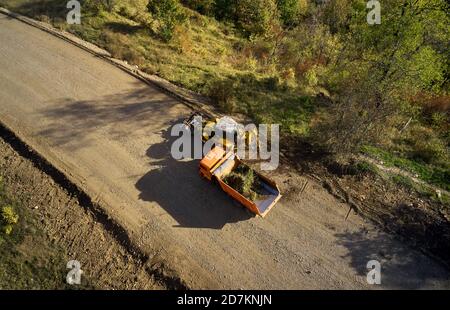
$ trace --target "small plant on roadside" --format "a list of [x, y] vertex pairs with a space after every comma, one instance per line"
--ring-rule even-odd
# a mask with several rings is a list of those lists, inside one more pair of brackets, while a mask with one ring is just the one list
[[395, 175], [393, 176], [392, 177], [392, 181], [396, 184], [400, 186], [402, 186], [407, 189], [411, 189], [411, 190], [415, 189], [415, 187], [413, 181], [409, 178], [405, 176], [401, 175]]
[[371, 163], [364, 161], [360, 162], [359, 161], [356, 165], [356, 169], [361, 173], [366, 173], [376, 175], [380, 172], [379, 171], [378, 167]]
[[6, 205], [1, 208], [0, 216], [1, 228], [3, 232], [7, 235], [11, 234], [14, 225], [18, 223], [19, 217], [19, 216], [14, 210], [12, 206]]
[[236, 104], [235, 91], [237, 83], [235, 80], [229, 79], [224, 80], [220, 80], [212, 82], [209, 87], [209, 95], [219, 106], [224, 112], [229, 113], [233, 113], [236, 108]]

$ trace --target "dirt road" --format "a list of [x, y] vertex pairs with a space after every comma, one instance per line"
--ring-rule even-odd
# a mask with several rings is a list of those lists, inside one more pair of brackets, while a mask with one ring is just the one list
[[[82, 276], [82, 288], [107, 289], [171, 289], [170, 284], [146, 268], [145, 261], [129, 253], [128, 248], [120, 244], [104, 222], [89, 209], [80, 204], [76, 196], [62, 187], [51, 177], [36, 166], [40, 166], [37, 162], [29, 160], [28, 152], [17, 153], [16, 149], [21, 150], [16, 143], [3, 139], [4, 131], [0, 129], [0, 183], [8, 197], [19, 202], [15, 207], [22, 209], [20, 221], [27, 224], [14, 228], [20, 230], [26, 236], [19, 246], [6, 249], [15, 253], [13, 262], [7, 267], [11, 272], [10, 277], [15, 277], [14, 282], [4, 274], [5, 259], [0, 255], [0, 285], [1, 289], [67, 289], [74, 288], [66, 284], [65, 277], [67, 273], [66, 264], [73, 256], [82, 261], [85, 269]], [[26, 261], [33, 261], [34, 265], [40, 266], [31, 279], [26, 272]], [[39, 224], [42, 232], [27, 233], [28, 228]], [[50, 269], [55, 273], [48, 273]]]
[[437, 263], [378, 230], [355, 215], [344, 221], [348, 207], [338, 202], [319, 185], [312, 182], [302, 195], [299, 190], [306, 178], [282, 168], [272, 174], [286, 194], [266, 219], [253, 218], [218, 189], [198, 177], [197, 161], [174, 161], [170, 155], [171, 139], [169, 135], [171, 126], [192, 112], [188, 107], [139, 81], [113, 66], [70, 44], [32, 27], [0, 14], [0, 120], [74, 182], [104, 208], [108, 215], [127, 230], [132, 241], [149, 256], [149, 264], [165, 264], [191, 288], [341, 289], [373, 288], [366, 283], [366, 263], [373, 258], [382, 263], [382, 285], [376, 288], [422, 288], [449, 287], [449, 273]]

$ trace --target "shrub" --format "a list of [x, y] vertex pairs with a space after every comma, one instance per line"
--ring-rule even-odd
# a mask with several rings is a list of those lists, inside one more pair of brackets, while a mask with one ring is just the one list
[[135, 20], [135, 18], [137, 14], [137, 12], [135, 8], [124, 5], [125, 6], [120, 6], [117, 11], [118, 11], [118, 15], [119, 14], [122, 16], [132, 20]]
[[147, 6], [148, 10], [158, 22], [157, 31], [159, 36], [166, 42], [170, 41], [173, 37], [175, 30], [177, 26], [184, 23], [187, 18], [178, 0], [150, 0]]
[[392, 180], [394, 183], [407, 189], [414, 189], [415, 186], [414, 185], [413, 181], [409, 178], [405, 176], [401, 175], [395, 175], [391, 176]]
[[221, 20], [223, 19], [235, 21], [237, 4], [240, 0], [216, 0], [215, 2], [215, 6], [214, 11], [216, 18], [220, 19]]
[[214, 13], [215, 5], [215, 0], [182, 0], [182, 3], [188, 7], [202, 14], [206, 15], [210, 15]]
[[379, 173], [379, 170], [377, 166], [371, 163], [365, 161], [361, 161], [356, 164], [356, 168], [359, 172], [364, 174], [364, 173], [376, 175]]
[[129, 63], [135, 65], [141, 66], [145, 64], [145, 59], [143, 55], [139, 50], [143, 50], [137, 46], [133, 46], [127, 36], [128, 35], [113, 32], [105, 28], [101, 35], [101, 40], [104, 45], [114, 58], [125, 60]]
[[95, 14], [98, 14], [101, 10], [105, 10], [109, 12], [111, 12], [114, 10], [117, 0], [83, 0], [81, 3], [82, 8], [86, 10]]
[[280, 13], [280, 17], [282, 21], [285, 26], [296, 26], [299, 22], [301, 17], [306, 11], [308, 5], [306, 0], [277, 0], [277, 6]]
[[104, 7], [108, 12], [112, 12], [114, 9], [115, 5], [117, 1], [115, 0], [103, 0], [102, 2]]
[[325, 5], [324, 16], [324, 21], [330, 28], [333, 33], [335, 33], [347, 27], [349, 23], [352, 12], [352, 0], [331, 0]]
[[232, 21], [238, 29], [242, 31], [244, 35], [248, 37], [265, 35], [269, 33], [271, 29], [278, 21], [278, 15], [279, 17], [277, 6], [274, 0], [240, 0], [236, 1], [222, 0], [217, 0], [215, 9], [217, 18]]
[[240, 0], [237, 5], [236, 16], [237, 21], [236, 26], [243, 31], [244, 35], [249, 36], [247, 37], [265, 35], [269, 33], [273, 24], [277, 22], [278, 16], [278, 11], [274, 0]]
[[17, 213], [16, 214], [12, 206], [6, 205], [7, 206], [3, 206], [1, 210], [0, 215], [1, 228], [5, 234], [9, 235], [12, 231], [14, 225], [18, 223], [19, 217]]
[[217, 103], [222, 110], [227, 113], [231, 113], [235, 111], [236, 107], [236, 100], [235, 95], [236, 81], [231, 79], [227, 79], [225, 80], [220, 80], [212, 82], [209, 86], [208, 92], [210, 97], [217, 102]]

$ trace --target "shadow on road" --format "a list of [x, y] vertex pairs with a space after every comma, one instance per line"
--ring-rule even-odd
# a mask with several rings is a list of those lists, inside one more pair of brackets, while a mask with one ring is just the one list
[[248, 220], [253, 217], [241, 206], [229, 197], [214, 184], [200, 177], [198, 170], [199, 160], [176, 161], [171, 155], [170, 151], [172, 143], [176, 138], [170, 136], [170, 128], [162, 133], [165, 142], [152, 145], [147, 152], [151, 164], [154, 168], [145, 175], [136, 183], [136, 187], [140, 192], [139, 198], [144, 201], [156, 202], [179, 223], [178, 227], [221, 229], [225, 224]]
[[[339, 239], [338, 243], [349, 250], [345, 258], [350, 258], [350, 264], [355, 271], [365, 278], [368, 272], [367, 263], [371, 260], [376, 260], [380, 262], [381, 266], [381, 288], [400, 289], [411, 289], [432, 288], [432, 283], [446, 281], [449, 289], [450, 287], [450, 274], [446, 268], [437, 264], [432, 260], [425, 256], [419, 255], [412, 249], [405, 245], [398, 247], [398, 240], [394, 241], [392, 237], [384, 233], [371, 233], [363, 229], [355, 232], [348, 232], [334, 235]], [[433, 266], [427, 263], [433, 261]]]
[[42, 124], [42, 129], [37, 135], [49, 138], [53, 146], [63, 147], [69, 150], [78, 150], [90, 146], [95, 143], [95, 138], [91, 141], [91, 136], [105, 130], [115, 140], [128, 139], [142, 128], [148, 128], [152, 129], [163, 127], [169, 127], [173, 120], [168, 117], [168, 110], [174, 105], [172, 99], [164, 96], [156, 89], [141, 86], [137, 90], [109, 95], [93, 100], [75, 100], [71, 98], [63, 98], [50, 102], [47, 107], [37, 112], [45, 119], [50, 119], [49, 123]]

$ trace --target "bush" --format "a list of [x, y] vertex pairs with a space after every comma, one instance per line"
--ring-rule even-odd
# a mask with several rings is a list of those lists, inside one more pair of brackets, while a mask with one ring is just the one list
[[182, 24], [186, 21], [187, 17], [183, 11], [183, 9], [178, 0], [150, 0], [147, 6], [148, 10], [158, 22], [157, 29], [158, 35], [166, 42], [170, 41], [173, 37], [175, 30], [177, 26]]
[[379, 173], [379, 170], [377, 166], [371, 163], [364, 161], [360, 162], [359, 161], [356, 165], [356, 169], [361, 173], [366, 174], [364, 173], [376, 175]]
[[182, 3], [188, 7], [202, 14], [206, 15], [210, 15], [214, 13], [215, 7], [215, 0], [182, 0]]
[[277, 0], [277, 6], [280, 13], [280, 17], [282, 21], [285, 26], [295, 26], [299, 24], [300, 18], [306, 11], [308, 5], [306, 0]]
[[216, 18], [220, 20], [228, 20], [235, 21], [237, 4], [240, 0], [216, 0], [215, 2], [215, 6], [214, 11]]
[[111, 54], [115, 58], [126, 61], [130, 64], [140, 66], [144, 65], [146, 61], [142, 53], [138, 51], [139, 47], [133, 46], [127, 36], [128, 35], [113, 32], [105, 28], [101, 35], [101, 40], [105, 47]]
[[433, 140], [425, 141], [421, 140], [416, 142], [415, 149], [412, 154], [411, 158], [422, 161], [426, 163], [433, 163], [437, 162], [445, 157], [446, 149], [442, 142], [437, 139], [431, 139]]
[[394, 175], [390, 177], [392, 178], [392, 180], [394, 183], [407, 189], [414, 189], [414, 185], [413, 181], [409, 178], [405, 176], [401, 175]]
[[101, 10], [105, 10], [106, 11], [111, 12], [114, 10], [117, 0], [83, 0], [81, 3], [81, 7], [86, 10], [95, 14], [98, 14]]
[[249, 36], [259, 36], [268, 34], [270, 32], [271, 28], [278, 20], [278, 11], [274, 0], [240, 0], [237, 5], [236, 14], [237, 21], [236, 26], [243, 31], [244, 35]]
[[220, 80], [212, 82], [209, 86], [208, 92], [210, 97], [215, 101], [216, 101], [219, 106], [223, 111], [227, 113], [231, 113], [235, 111], [236, 107], [236, 100], [235, 95], [236, 81], [231, 79], [224, 80]]
[[18, 223], [19, 217], [17, 213], [16, 214], [12, 206], [7, 205], [2, 207], [0, 214], [0, 218], [1, 228], [4, 233], [8, 235], [12, 232], [13, 226]]
[[350, 19], [352, 12], [352, 0], [330, 0], [326, 5], [324, 12], [324, 21], [330, 28], [333, 33], [339, 32], [339, 31], [348, 27]]
[[273, 26], [278, 23], [278, 9], [275, 0], [241, 0], [237, 1], [221, 0], [217, 0], [215, 9], [217, 18], [232, 21], [238, 29], [242, 31], [244, 35], [248, 37], [255, 36], [259, 36], [268, 34]]

